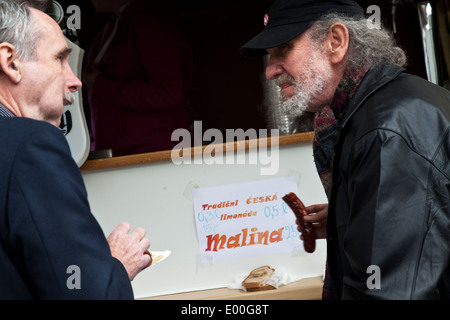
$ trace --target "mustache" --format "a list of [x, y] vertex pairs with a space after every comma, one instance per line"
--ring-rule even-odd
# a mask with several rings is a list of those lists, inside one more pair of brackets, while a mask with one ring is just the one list
[[73, 93], [69, 92], [70, 93], [64, 93], [63, 102], [64, 100], [64, 105], [72, 105], [74, 103], [75, 99], [75, 95]]
[[275, 79], [275, 84], [280, 87], [284, 84], [287, 83], [294, 85], [296, 84], [296, 82], [294, 78], [288, 74], [287, 73], [283, 73]]

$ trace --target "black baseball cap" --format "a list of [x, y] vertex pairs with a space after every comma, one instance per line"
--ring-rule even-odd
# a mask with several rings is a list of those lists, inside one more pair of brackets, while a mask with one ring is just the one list
[[264, 17], [264, 30], [240, 48], [240, 53], [246, 57], [258, 57], [267, 54], [266, 49], [276, 47], [293, 39], [308, 29], [313, 23], [323, 16], [330, 13], [337, 13], [345, 16], [358, 17], [364, 17], [364, 11], [355, 1], [351, 0], [321, 1], [323, 0], [277, 0], [272, 5], [269, 11]]

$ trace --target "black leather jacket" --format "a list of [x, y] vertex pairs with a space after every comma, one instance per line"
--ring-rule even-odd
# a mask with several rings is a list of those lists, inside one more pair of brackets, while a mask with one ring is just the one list
[[336, 297], [340, 299], [429, 299], [450, 298], [450, 92], [418, 77], [404, 73], [402, 68], [391, 66], [378, 66], [366, 74], [350, 104], [335, 147], [333, 182], [330, 198], [327, 227], [328, 261]]

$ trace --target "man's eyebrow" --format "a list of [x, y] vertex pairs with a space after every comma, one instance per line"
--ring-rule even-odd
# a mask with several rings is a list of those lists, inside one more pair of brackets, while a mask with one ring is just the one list
[[72, 49], [68, 47], [67, 47], [63, 49], [56, 54], [56, 56], [62, 55], [65, 56], [69, 56], [72, 51]]

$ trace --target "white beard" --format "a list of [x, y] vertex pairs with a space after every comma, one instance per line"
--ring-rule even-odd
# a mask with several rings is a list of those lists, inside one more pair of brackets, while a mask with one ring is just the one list
[[330, 71], [327, 67], [326, 61], [318, 52], [313, 51], [310, 58], [304, 67], [302, 74], [300, 74], [297, 80], [285, 73], [279, 76], [276, 81], [278, 85], [287, 82], [291, 83], [294, 87], [294, 94], [291, 98], [283, 94], [280, 94], [280, 99], [282, 112], [290, 116], [297, 117], [303, 115], [305, 111], [310, 111], [317, 99], [330, 82], [329, 75]]

